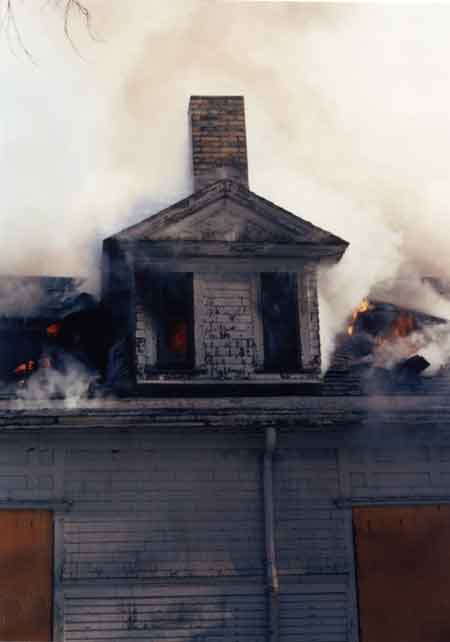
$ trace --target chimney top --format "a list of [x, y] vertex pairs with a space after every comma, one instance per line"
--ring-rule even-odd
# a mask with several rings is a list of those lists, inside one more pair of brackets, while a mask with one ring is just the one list
[[196, 191], [220, 179], [227, 178], [240, 182], [248, 188], [248, 175], [244, 96], [191, 96], [189, 107], [191, 126], [194, 181], [194, 190]]

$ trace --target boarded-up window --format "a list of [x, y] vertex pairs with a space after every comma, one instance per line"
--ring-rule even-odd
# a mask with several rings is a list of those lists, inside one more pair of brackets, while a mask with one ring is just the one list
[[358, 596], [360, 619], [360, 642], [448, 642], [450, 638], [450, 505], [434, 506], [357, 508], [353, 512], [357, 565]]
[[1, 642], [12, 641], [47, 642], [52, 639], [52, 560], [53, 556], [52, 521], [52, 514], [46, 511], [18, 510], [0, 511], [0, 638]]
[[264, 368], [269, 371], [293, 371], [298, 370], [300, 361], [299, 354], [300, 349], [298, 319], [297, 288], [297, 281], [296, 274], [290, 273], [261, 273], [261, 292], [263, 327], [264, 355]]

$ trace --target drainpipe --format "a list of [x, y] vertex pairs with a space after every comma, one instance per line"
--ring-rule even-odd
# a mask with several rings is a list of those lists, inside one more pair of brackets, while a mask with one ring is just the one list
[[277, 435], [275, 428], [267, 426], [265, 434], [264, 471], [264, 509], [265, 533], [266, 577], [267, 614], [268, 628], [267, 642], [279, 642], [279, 589], [278, 572], [276, 563], [275, 542], [274, 508], [273, 493], [273, 459]]

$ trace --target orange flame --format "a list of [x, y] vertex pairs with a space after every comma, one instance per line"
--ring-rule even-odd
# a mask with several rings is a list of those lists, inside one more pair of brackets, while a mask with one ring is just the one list
[[19, 375], [21, 374], [25, 374], [30, 373], [34, 371], [36, 367], [36, 362], [33, 360], [29, 360], [25, 362], [20, 364], [15, 368], [14, 373]]
[[181, 355], [186, 354], [188, 347], [188, 330], [187, 323], [183, 320], [179, 321], [177, 320], [172, 323], [169, 330], [168, 343], [169, 349], [173, 352]]
[[412, 314], [403, 313], [399, 315], [399, 316], [392, 325], [392, 332], [395, 337], [403, 338], [407, 336], [413, 332], [416, 328], [416, 323], [414, 318]]
[[[394, 341], [396, 339], [408, 337], [411, 334], [418, 328], [413, 314], [405, 312], [401, 312], [397, 318], [392, 322], [387, 333], [382, 336], [377, 338], [377, 343], [379, 347], [386, 342]], [[411, 348], [411, 353], [414, 353], [414, 344]]]
[[60, 331], [61, 327], [61, 323], [54, 323], [50, 325], [49, 325], [46, 330], [48, 336], [54, 337], [58, 335]]
[[398, 317], [392, 321], [387, 331], [382, 335], [376, 337], [375, 364], [381, 367], [385, 367], [402, 360], [407, 359], [416, 354], [424, 345], [422, 336], [415, 332], [418, 328], [416, 320], [413, 314], [404, 311], [399, 313]]
[[365, 313], [370, 310], [374, 307], [370, 302], [368, 298], [364, 298], [360, 303], [353, 311], [351, 316], [351, 320], [347, 328], [347, 333], [350, 337], [354, 334], [355, 330], [355, 325], [357, 320], [360, 315]]

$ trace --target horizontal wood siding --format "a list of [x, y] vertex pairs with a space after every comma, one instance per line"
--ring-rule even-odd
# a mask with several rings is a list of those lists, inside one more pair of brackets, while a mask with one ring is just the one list
[[343, 513], [334, 505], [332, 498], [339, 494], [339, 476], [337, 462], [337, 450], [330, 448], [283, 448], [282, 440], [275, 459], [275, 485], [276, 537], [278, 549], [278, 563], [282, 574], [343, 572], [348, 569], [345, 536], [345, 525]]
[[235, 274], [213, 275], [201, 274], [196, 276], [196, 321], [198, 325], [197, 336], [200, 343], [197, 347], [199, 365], [205, 366], [210, 377], [222, 379], [246, 379], [254, 371], [256, 363], [256, 340], [255, 319], [256, 303], [253, 298], [254, 287], [253, 282], [254, 276], [250, 274]]
[[280, 642], [346, 642], [348, 638], [348, 599], [346, 587], [341, 585], [334, 585], [306, 584], [301, 586], [292, 586], [282, 592], [281, 597], [280, 622]]
[[[224, 640], [259, 642], [264, 638], [263, 630], [265, 622], [263, 520], [260, 461], [263, 438], [257, 431], [242, 435], [238, 430], [216, 431], [205, 429], [194, 433], [173, 428], [166, 431], [146, 431], [141, 428], [116, 431], [98, 428], [79, 432], [50, 430], [44, 433], [24, 433], [17, 437], [5, 435], [0, 436], [0, 502], [56, 502], [63, 499], [73, 505], [64, 517], [64, 561], [61, 579], [65, 596], [64, 620], [65, 640], [198, 640]], [[114, 587], [114, 592], [105, 595], [105, 587]], [[176, 591], [167, 596], [168, 589], [174, 586]], [[191, 585], [197, 583], [193, 594]]]
[[[103, 427], [97, 419], [93, 426], [68, 427], [12, 430], [0, 435], [0, 505], [9, 510], [14, 501], [24, 507], [71, 501], [71, 510], [64, 515], [64, 557], [61, 577], [65, 603], [65, 640], [159, 640], [197, 642], [215, 640], [263, 642], [265, 621], [263, 511], [261, 470], [265, 432], [245, 421], [236, 407], [233, 422], [227, 414], [228, 428], [191, 423], [190, 428], [180, 428], [175, 414], [165, 428], [147, 425]], [[338, 427], [292, 426], [280, 429], [274, 459], [276, 538], [281, 594], [281, 642], [359, 642], [353, 570], [353, 540], [349, 502], [412, 502], [450, 498], [450, 433], [446, 426], [361, 423], [344, 428], [341, 421]], [[119, 425], [118, 415], [111, 418]]]
[[423, 496], [429, 494], [449, 493], [450, 484], [450, 465], [449, 448], [429, 445], [425, 443], [414, 445], [406, 443], [401, 447], [390, 447], [377, 442], [372, 448], [357, 444], [348, 449], [346, 456], [347, 460], [345, 468], [345, 483], [349, 496], [354, 498], [371, 496], [370, 497], [411, 495]]
[[101, 595], [98, 591], [94, 598], [69, 593], [66, 597], [66, 640], [81, 642], [88, 642], [95, 640], [139, 640], [149, 642], [169, 641], [174, 642], [213, 642], [217, 641], [250, 642], [262, 642], [265, 637], [265, 607], [263, 593], [251, 587], [236, 593], [232, 590], [207, 592], [203, 587], [185, 590], [181, 587], [177, 590], [164, 595], [164, 590], [156, 591], [141, 589], [137, 594], [118, 590], [115, 595]]
[[179, 447], [158, 449], [158, 441], [143, 440], [140, 447], [97, 445], [95, 449], [69, 448], [65, 450], [65, 496], [75, 502], [74, 510], [67, 517], [65, 526], [66, 548], [65, 576], [69, 579], [110, 578], [141, 578], [150, 577], [248, 575], [262, 574], [263, 550], [260, 522], [262, 513], [259, 462], [259, 451], [244, 447], [248, 442], [228, 448], [194, 449], [180, 436]]

